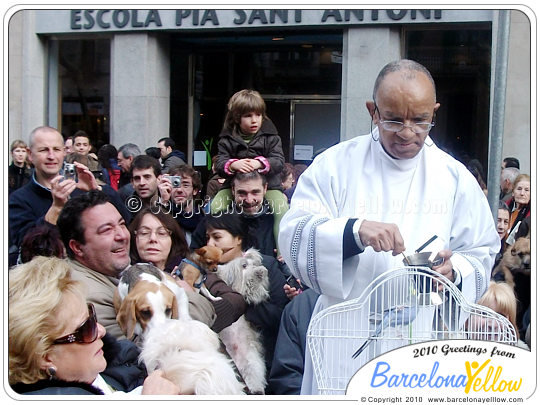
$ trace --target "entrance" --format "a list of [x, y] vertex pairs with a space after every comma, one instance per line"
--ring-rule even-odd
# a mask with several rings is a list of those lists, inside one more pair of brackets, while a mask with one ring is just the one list
[[[228, 100], [236, 91], [246, 88], [257, 90], [264, 97], [267, 107], [267, 114], [276, 126], [281, 137], [286, 162], [305, 163], [310, 160], [305, 149], [294, 147], [310, 145], [313, 152], [339, 142], [340, 114], [342, 31], [318, 32], [316, 35], [311, 33], [277, 34], [272, 32], [238, 36], [199, 36], [195, 38], [182, 37], [173, 39], [172, 70], [172, 99], [171, 132], [175, 139], [181, 142], [186, 127], [193, 135], [185, 146], [185, 150], [193, 150], [193, 166], [201, 172], [204, 181], [210, 177], [211, 157], [217, 153], [218, 136], [222, 128]], [[190, 98], [185, 103], [180, 95], [184, 89]], [[188, 83], [182, 84], [182, 77], [189, 77]], [[313, 117], [320, 117], [318, 124]], [[187, 116], [183, 116], [182, 111], [187, 111]]]

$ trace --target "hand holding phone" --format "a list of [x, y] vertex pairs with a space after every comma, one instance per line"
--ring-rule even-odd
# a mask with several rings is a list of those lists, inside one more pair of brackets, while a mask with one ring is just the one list
[[298, 290], [302, 290], [302, 286], [294, 276], [295, 275], [290, 275], [286, 280], [286, 282], [289, 286], [294, 288]]

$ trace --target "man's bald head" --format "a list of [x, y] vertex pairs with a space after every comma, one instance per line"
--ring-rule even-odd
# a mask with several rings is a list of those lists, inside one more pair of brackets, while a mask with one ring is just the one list
[[414, 61], [406, 59], [391, 62], [384, 66], [377, 76], [374, 86], [373, 93], [373, 99], [375, 102], [380, 85], [388, 74], [394, 72], [403, 72], [403, 78], [407, 80], [411, 80], [415, 79], [417, 74], [422, 73], [429, 79], [433, 87], [433, 93], [436, 101], [436, 88], [435, 83], [431, 74], [424, 66]]

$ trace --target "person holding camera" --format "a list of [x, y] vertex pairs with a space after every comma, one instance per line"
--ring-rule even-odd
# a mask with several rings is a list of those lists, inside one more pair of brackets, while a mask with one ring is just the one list
[[200, 173], [188, 165], [181, 165], [170, 168], [169, 175], [163, 175], [158, 186], [161, 199], [161, 203], [165, 211], [171, 214], [184, 231], [188, 245], [191, 243], [191, 235], [201, 221], [204, 217], [204, 211], [202, 208], [203, 201], [198, 197], [202, 188], [202, 183]]
[[95, 189], [103, 190], [108, 196], [110, 200], [127, 219], [131, 218], [114, 190], [108, 186], [99, 186], [90, 170], [82, 164], [76, 162], [66, 167], [64, 163], [65, 153], [63, 136], [54, 128], [46, 126], [39, 126], [32, 131], [29, 138], [28, 157], [34, 168], [31, 180], [25, 185], [11, 194], [9, 200], [9, 226], [10, 250], [16, 253], [27, 231], [34, 226], [47, 222], [55, 226], [60, 212], [70, 197]]

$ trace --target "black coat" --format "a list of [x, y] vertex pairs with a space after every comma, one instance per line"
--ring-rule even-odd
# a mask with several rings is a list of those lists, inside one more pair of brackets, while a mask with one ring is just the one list
[[293, 299], [285, 308], [282, 315], [272, 366], [268, 380], [267, 393], [278, 395], [299, 395], [303, 377], [306, 346], [306, 337], [309, 324], [313, 310], [319, 296], [313, 289], [307, 289]]
[[224, 169], [227, 162], [231, 159], [235, 159], [254, 158], [260, 156], [265, 157], [270, 165], [270, 171], [265, 174], [268, 184], [268, 189], [277, 189], [281, 190], [281, 180], [280, 175], [285, 163], [281, 140], [275, 126], [270, 119], [265, 119], [262, 123], [261, 128], [249, 143], [246, 143], [241, 136], [233, 133], [233, 131], [226, 129], [219, 135], [218, 148], [218, 156], [215, 167], [218, 174], [222, 177], [227, 179], [222, 188], [230, 188], [231, 175], [226, 173]]

